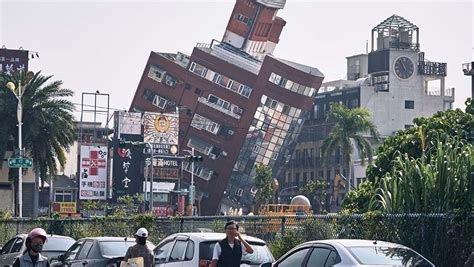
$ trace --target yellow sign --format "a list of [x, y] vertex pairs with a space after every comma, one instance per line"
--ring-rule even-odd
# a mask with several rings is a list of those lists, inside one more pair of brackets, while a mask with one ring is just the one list
[[77, 213], [76, 202], [54, 202], [53, 205], [53, 211], [55, 211], [61, 213]]

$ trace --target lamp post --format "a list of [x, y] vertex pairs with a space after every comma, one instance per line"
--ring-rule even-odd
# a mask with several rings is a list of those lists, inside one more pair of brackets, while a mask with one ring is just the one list
[[[193, 208], [194, 210], [194, 196], [195, 192], [194, 187], [194, 160], [192, 160], [191, 161], [191, 182], [189, 190], [190, 214], [188, 215], [192, 216], [194, 215], [193, 212], [194, 214]], [[182, 150], [191, 154], [192, 159], [194, 159], [195, 156], [194, 149], [192, 146], [191, 150]]]
[[[151, 164], [150, 182], [149, 180], [150, 188], [150, 211], [153, 212], [154, 201], [153, 194], [153, 174], [154, 168], [153, 170], [154, 160], [154, 153], [153, 148], [150, 142], [146, 142], [146, 143], [150, 149], [151, 159]], [[145, 194], [146, 196], [147, 194], [147, 190], [145, 190]], [[145, 185], [145, 189], [146, 189], [146, 183]]]
[[[21, 84], [21, 77], [18, 82], [18, 90], [13, 82], [8, 82], [6, 85], [7, 88], [13, 92], [18, 101], [17, 108], [18, 132], [18, 140], [19, 154], [19, 158], [23, 158], [22, 135], [22, 117], [23, 113], [22, 98], [27, 85], [28, 85], [29, 81], [33, 78], [34, 74], [33, 72], [28, 72], [26, 76], [27, 80], [25, 85]], [[23, 204], [22, 197], [22, 181], [23, 179], [22, 168], [21, 165], [19, 169], [18, 182], [18, 217], [22, 218], [22, 208]]]
[[282, 190], [279, 191], [278, 196], [278, 204], [280, 204], [280, 195], [285, 191], [298, 188], [298, 186], [290, 186], [292, 187], [287, 187], [282, 189]]

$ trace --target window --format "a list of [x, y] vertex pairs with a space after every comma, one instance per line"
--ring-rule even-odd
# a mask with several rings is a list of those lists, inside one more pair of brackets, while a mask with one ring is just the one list
[[169, 255], [173, 246], [174, 242], [172, 241], [168, 241], [156, 249], [155, 254], [155, 264], [159, 263], [163, 263], [167, 262], [168, 255]]
[[158, 82], [161, 82], [166, 72], [166, 71], [155, 65], [152, 65], [150, 68], [148, 75], [148, 77]]
[[2, 253], [1, 251], [0, 255], [8, 254], [10, 251], [13, 245], [15, 244], [16, 238], [12, 238], [14, 239], [9, 240], [6, 244], [2, 249]]
[[317, 266], [328, 267], [333, 265], [337, 263], [338, 261], [338, 257], [336, 252], [332, 250], [325, 248], [314, 248], [311, 254], [307, 263], [307, 266]]
[[155, 95], [154, 100], [153, 98], [153, 102], [152, 104], [157, 107], [161, 109], [164, 109], [166, 105], [168, 102], [168, 100], [158, 95]]
[[238, 93], [247, 98], [249, 98], [252, 92], [252, 88], [248, 86], [244, 85], [241, 84], [239, 88]]
[[210, 155], [209, 154], [213, 147], [213, 145], [199, 138], [195, 137], [190, 137], [187, 144], [188, 147], [193, 148], [197, 151], [203, 154], [208, 155]]
[[84, 245], [78, 255], [78, 259], [86, 259], [93, 244], [93, 242], [92, 240], [88, 240]]
[[188, 260], [192, 260], [194, 256], [194, 242], [190, 240], [188, 240], [187, 245], [185, 257], [186, 262]]
[[14, 243], [10, 252], [11, 253], [16, 253], [20, 252], [21, 249], [23, 245], [23, 241], [25, 241], [21, 238], [17, 238]]
[[303, 263], [310, 249], [311, 248], [305, 248], [295, 252], [284, 259], [283, 260], [279, 265], [278, 263], [278, 267], [291, 267], [302, 266]]
[[250, 20], [249, 18], [241, 14], [238, 14], [237, 16], [237, 20], [243, 23], [248, 24]]
[[187, 241], [181, 240], [177, 240], [171, 252], [171, 254], [169, 260], [170, 262], [177, 261], [183, 261], [184, 259], [187, 246]]
[[221, 125], [213, 121], [198, 114], [195, 114], [191, 123], [191, 126], [197, 129], [201, 130], [203, 129], [216, 135]]
[[192, 62], [190, 66], [189, 70], [195, 74], [201, 76], [201, 77], [205, 77], [208, 69], [203, 66], [194, 62]]
[[74, 202], [75, 200], [75, 195], [73, 191], [74, 190], [55, 190], [55, 202]]
[[406, 100], [405, 103], [405, 109], [414, 109], [414, 101], [410, 100]]
[[69, 249], [65, 256], [65, 260], [73, 260], [75, 259], [78, 252], [84, 242], [85, 241], [79, 241], [72, 245]]
[[164, 81], [164, 83], [168, 86], [172, 87], [173, 88], [175, 87], [178, 81], [176, 78], [170, 75], [166, 75]]

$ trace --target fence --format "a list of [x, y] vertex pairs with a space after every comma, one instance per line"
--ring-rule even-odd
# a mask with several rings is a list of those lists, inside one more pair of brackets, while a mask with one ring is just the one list
[[432, 261], [438, 266], [461, 266], [471, 251], [474, 229], [474, 215], [420, 214], [391, 214], [369, 213], [368, 214], [338, 215], [278, 216], [249, 216], [233, 217], [223, 216], [170, 218], [166, 219], [156, 218], [146, 215], [140, 215], [133, 218], [107, 218], [75, 219], [53, 220], [49, 219], [35, 220], [22, 220], [16, 219], [0, 221], [0, 244], [4, 244], [8, 239], [18, 233], [26, 233], [34, 227], [41, 227], [54, 234], [71, 236], [76, 239], [93, 236], [132, 236], [138, 227], [146, 227], [150, 233], [149, 239], [156, 244], [165, 237], [173, 233], [210, 230], [217, 232], [223, 232], [225, 222], [231, 219], [238, 222], [242, 232], [265, 240], [270, 246], [276, 258], [293, 246], [302, 242], [312, 240], [343, 238], [354, 238], [389, 241], [402, 244], [414, 249]]

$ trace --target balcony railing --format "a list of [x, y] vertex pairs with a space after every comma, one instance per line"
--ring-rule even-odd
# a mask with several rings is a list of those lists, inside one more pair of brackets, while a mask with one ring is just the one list
[[219, 111], [234, 118], [238, 120], [242, 117], [241, 116], [232, 112], [233, 111], [224, 108], [220, 106], [210, 102], [204, 97], [199, 97], [198, 99], [198, 103], [199, 102], [210, 107]]
[[[441, 89], [439, 88], [428, 88], [426, 92], [427, 95], [434, 96], [441, 96]], [[455, 88], [445, 88], [444, 92], [444, 96], [449, 97], [453, 97], [454, 95]]]

